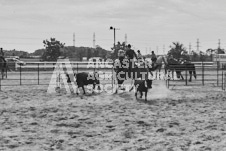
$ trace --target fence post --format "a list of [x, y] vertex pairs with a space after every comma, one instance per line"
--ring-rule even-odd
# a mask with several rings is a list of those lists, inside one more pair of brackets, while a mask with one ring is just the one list
[[0, 91], [2, 91], [1, 88], [1, 77], [0, 80]]
[[8, 62], [6, 65], [6, 78], [8, 78], [8, 74], [7, 76], [8, 72]]
[[203, 60], [202, 63], [202, 84], [204, 87], [204, 69]]
[[78, 61], [77, 63], [77, 74], [78, 72]]
[[114, 81], [113, 79], [114, 77], [113, 67], [114, 68], [112, 65], [112, 89], [113, 91], [113, 87]]
[[167, 83], [169, 89], [170, 84], [170, 78], [168, 78], [167, 82], [168, 80], [168, 85]]
[[224, 73], [224, 92], [225, 90], [225, 85], [226, 79], [225, 76], [226, 78], [226, 73]]
[[21, 63], [20, 65], [20, 85], [22, 85], [22, 74], [21, 67]]
[[224, 81], [223, 74], [223, 69], [222, 72], [222, 90], [223, 88], [223, 79]]
[[219, 69], [219, 62], [217, 60], [217, 86], [219, 86], [219, 79], [218, 75]]
[[185, 81], [187, 87], [187, 64], [185, 65], [186, 71], [185, 75], [186, 73], [186, 83]]
[[39, 62], [38, 64], [38, 86], [39, 84]]

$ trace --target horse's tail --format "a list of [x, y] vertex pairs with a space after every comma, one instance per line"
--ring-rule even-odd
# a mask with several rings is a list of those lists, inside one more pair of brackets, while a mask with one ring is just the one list
[[196, 78], [197, 78], [195, 66], [193, 63], [193, 74], [196, 80]]

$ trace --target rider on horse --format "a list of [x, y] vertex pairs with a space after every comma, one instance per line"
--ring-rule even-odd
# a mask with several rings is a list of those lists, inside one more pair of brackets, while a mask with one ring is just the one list
[[143, 57], [141, 53], [140, 54], [140, 50], [136, 51], [138, 52], [138, 56], [137, 54], [138, 59], [143, 59]]
[[131, 45], [129, 43], [128, 45], [128, 49], [126, 51], [126, 55], [125, 53], [126, 56], [129, 61], [129, 69], [128, 67], [129, 71], [128, 69], [129, 77], [131, 77], [132, 65], [134, 65], [134, 59], [133, 61], [134, 57], [138, 60], [137, 54], [136, 54], [134, 50], [131, 49]]
[[152, 63], [152, 67], [153, 67], [157, 60], [157, 58], [153, 50], [151, 56]]
[[[118, 52], [118, 58], [120, 62], [121, 65], [123, 64], [123, 61], [125, 57], [125, 53], [124, 50], [120, 49]], [[123, 66], [121, 66], [121, 67], [122, 67]]]
[[6, 61], [4, 57], [4, 53], [2, 48], [0, 48], [0, 59], [2, 59], [4, 63], [4, 67], [6, 67]]

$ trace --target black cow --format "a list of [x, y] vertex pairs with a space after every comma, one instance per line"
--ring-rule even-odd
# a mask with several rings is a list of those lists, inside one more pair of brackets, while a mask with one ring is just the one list
[[[137, 100], [137, 92], [140, 92], [140, 98], [142, 98], [143, 94], [144, 91], [145, 93], [145, 101], [147, 101], [147, 95], [148, 89], [151, 89], [152, 87], [152, 80], [146, 79], [148, 80], [135, 80], [134, 84], [135, 88], [135, 96]], [[133, 88], [130, 89], [130, 90], [131, 91]]]
[[[80, 73], [74, 74], [74, 75], [76, 78], [76, 83], [79, 89], [79, 87], [82, 87], [84, 94], [86, 94], [84, 87], [84, 85], [87, 85], [91, 84], [93, 85], [93, 89], [95, 89], [95, 86], [98, 85], [98, 90], [100, 90], [100, 86], [99, 75], [97, 72], [95, 72], [92, 74], [90, 74], [86, 72], [82, 72]], [[67, 78], [67, 82], [70, 83], [71, 83], [71, 80], [69, 75], [67, 74], [66, 73]], [[77, 93], [78, 95], [78, 92]]]

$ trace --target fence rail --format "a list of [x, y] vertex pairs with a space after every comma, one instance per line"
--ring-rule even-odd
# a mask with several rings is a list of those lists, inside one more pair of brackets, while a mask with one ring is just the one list
[[[18, 63], [15, 67], [14, 72], [8, 72], [8, 78], [2, 80], [0, 77], [0, 91], [2, 86], [6, 86], [29, 85], [48, 85], [55, 67], [57, 63], [67, 63], [67, 62], [26, 62], [26, 66], [18, 65]], [[209, 84], [222, 87], [222, 89], [225, 89], [226, 74], [225, 71], [226, 71], [223, 65], [225, 63], [215, 62], [193, 62], [195, 65], [197, 77], [196, 81], [193, 77], [192, 82], [189, 82], [189, 71], [185, 69], [182, 74], [185, 78], [184, 81], [176, 79], [174, 80], [170, 79], [166, 80], [167, 87], [178, 85], [178, 86], [183, 85], [205, 85]], [[68, 62], [70, 63], [75, 73], [86, 71], [102, 71], [104, 76], [107, 74], [113, 73], [113, 67], [112, 62]], [[111, 82], [113, 85], [113, 76], [111, 80], [107, 80], [104, 82]]]

